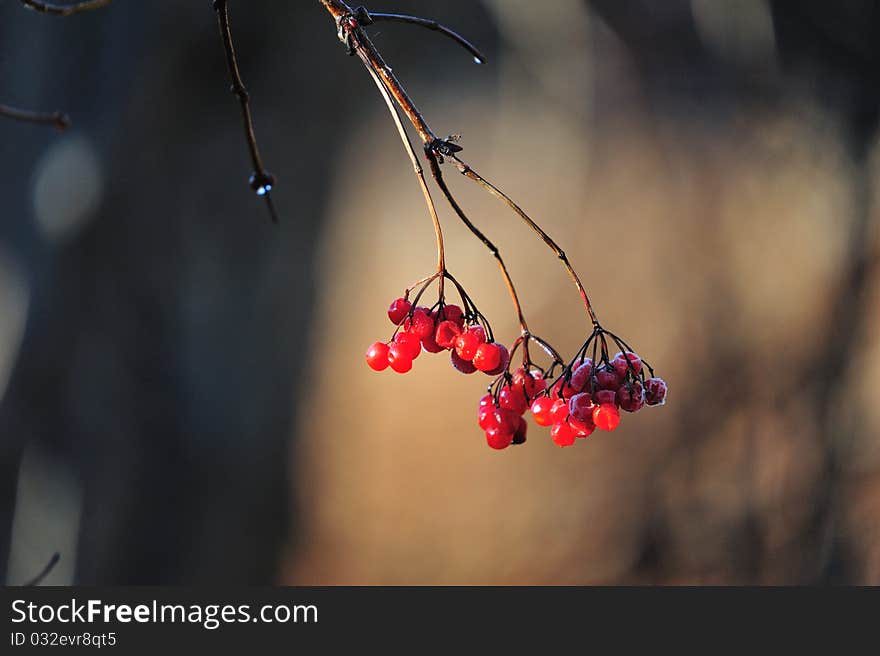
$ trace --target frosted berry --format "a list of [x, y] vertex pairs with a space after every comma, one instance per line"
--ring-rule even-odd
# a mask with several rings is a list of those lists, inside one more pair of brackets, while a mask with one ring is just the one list
[[435, 340], [438, 345], [444, 349], [448, 349], [453, 348], [455, 340], [462, 332], [461, 327], [456, 323], [450, 320], [445, 320], [438, 323], [435, 333]]
[[661, 405], [665, 404], [667, 392], [667, 387], [666, 383], [663, 379], [654, 377], [647, 379], [644, 386], [647, 405], [652, 406]]
[[617, 394], [615, 390], [597, 390], [592, 396], [596, 405], [607, 404], [614, 405], [616, 404]]
[[473, 361], [475, 355], [479, 346], [486, 342], [486, 333], [482, 326], [477, 325], [469, 328], [455, 339], [454, 345], [457, 355], [464, 360]]
[[526, 442], [527, 424], [524, 418], [520, 416], [520, 420], [512, 441], [512, 444], [517, 445], [522, 444]]
[[421, 341], [417, 336], [411, 333], [401, 331], [394, 337], [394, 342], [404, 348], [409, 355], [410, 359], [414, 359], [417, 358], [421, 350]]
[[569, 414], [568, 402], [564, 399], [555, 399], [551, 407], [550, 414], [553, 423], [561, 422], [566, 420]]
[[632, 373], [637, 376], [642, 368], [641, 358], [635, 353], [628, 351], [625, 356], [623, 352], [618, 352], [612, 360], [611, 365], [621, 379], [625, 378], [630, 369], [627, 363], [627, 358], [632, 366]]
[[501, 390], [498, 398], [500, 407], [514, 411], [519, 415], [523, 415], [529, 406], [528, 402], [524, 394], [520, 391], [505, 385]]
[[502, 354], [501, 345], [493, 342], [480, 344], [475, 353], [473, 360], [474, 367], [483, 372], [490, 372], [498, 367], [501, 362]]
[[635, 412], [641, 409], [645, 404], [645, 394], [641, 383], [637, 381], [631, 385], [622, 385], [618, 390], [616, 394], [617, 405], [623, 410], [629, 412]]
[[570, 382], [571, 387], [577, 392], [589, 391], [590, 387], [590, 378], [593, 372], [593, 363], [591, 358], [585, 358], [582, 364], [573, 370], [572, 376]]
[[382, 371], [388, 367], [389, 363], [388, 359], [389, 349], [387, 344], [380, 342], [376, 342], [368, 348], [366, 355], [366, 360], [369, 367], [376, 371]]
[[573, 396], [568, 402], [569, 414], [575, 419], [581, 421], [591, 420], [594, 405], [592, 397], [589, 393], [580, 393]]
[[551, 430], [551, 438], [558, 446], [563, 447], [570, 446], [574, 444], [577, 436], [567, 421], [562, 421], [554, 424]]
[[587, 437], [593, 433], [595, 429], [595, 425], [593, 422], [592, 415], [587, 420], [581, 421], [571, 417], [569, 418], [568, 422], [577, 437], [582, 438]]
[[491, 370], [484, 372], [488, 375], [493, 376], [501, 375], [500, 374], [507, 369], [510, 359], [510, 353], [505, 345], [496, 343], [496, 344], [500, 351], [500, 358], [498, 366]]
[[615, 405], [606, 403], [597, 406], [593, 411], [593, 421], [596, 427], [605, 431], [614, 431], [620, 422], [620, 413]]
[[411, 357], [407, 348], [399, 343], [395, 342], [389, 347], [388, 360], [390, 366], [396, 373], [406, 373], [412, 369], [413, 358]]
[[614, 369], [609, 367], [601, 367], [596, 371], [595, 375], [597, 386], [601, 389], [616, 391], [620, 386], [622, 382], [622, 379]]
[[504, 432], [498, 429], [490, 429], [486, 431], [486, 440], [489, 447], [498, 450], [504, 449], [511, 445], [514, 439], [514, 432]]
[[411, 318], [407, 318], [404, 322], [404, 330], [413, 334], [422, 340], [434, 333], [435, 327], [434, 320], [430, 317], [430, 312], [427, 308], [419, 307], [414, 310]]
[[551, 413], [552, 408], [555, 402], [549, 397], [543, 396], [534, 400], [531, 406], [531, 411], [535, 421], [540, 426], [548, 426], [554, 423]]
[[399, 298], [392, 302], [388, 310], [388, 317], [394, 325], [399, 325], [406, 317], [409, 313], [412, 307], [411, 303], [407, 300], [403, 298]]
[[466, 374], [473, 374], [476, 370], [476, 368], [470, 361], [462, 359], [454, 350], [451, 353], [451, 361], [454, 368], [460, 372]]

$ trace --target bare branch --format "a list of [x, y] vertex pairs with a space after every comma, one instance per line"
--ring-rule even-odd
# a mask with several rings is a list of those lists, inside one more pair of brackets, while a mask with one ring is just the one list
[[111, 4], [112, 0], [87, 0], [70, 5], [62, 5], [36, 0], [19, 0], [24, 6], [37, 12], [60, 16], [66, 16], [100, 9]]
[[482, 64], [486, 62], [486, 57], [470, 42], [462, 36], [449, 28], [433, 20], [407, 15], [397, 14], [368, 12], [364, 7], [358, 7], [355, 11], [355, 16], [359, 23], [364, 26], [383, 21], [408, 23], [438, 32], [459, 44], [471, 54], [476, 64]]
[[278, 217], [270, 193], [276, 183], [275, 177], [265, 169], [261, 157], [256, 140], [248, 92], [243, 84], [238, 65], [231, 32], [228, 11], [228, 0], [214, 0], [213, 7], [217, 14], [218, 23], [226, 55], [227, 65], [232, 83], [231, 91], [235, 94], [239, 101], [242, 115], [244, 132], [253, 166], [253, 171], [250, 177], [249, 184], [256, 194], [265, 198], [273, 222], [278, 224]]
[[50, 112], [39, 112], [21, 109], [5, 105], [0, 105], [0, 116], [18, 121], [36, 124], [53, 126], [60, 131], [67, 129], [71, 124], [69, 117], [64, 113], [60, 111]]
[[49, 561], [40, 573], [30, 581], [24, 584], [24, 587], [33, 587], [39, 585], [51, 572], [60, 559], [60, 554], [55, 552]]

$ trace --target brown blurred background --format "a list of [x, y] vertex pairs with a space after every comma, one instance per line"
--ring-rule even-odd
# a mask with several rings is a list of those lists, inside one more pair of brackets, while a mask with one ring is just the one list
[[[437, 35], [394, 24], [370, 28], [376, 42], [438, 134], [462, 132], [465, 160], [509, 193], [561, 243], [585, 281], [602, 320], [650, 361], [671, 386], [668, 405], [623, 418], [621, 428], [561, 450], [535, 425], [525, 446], [496, 453], [485, 447], [474, 413], [486, 379], [461, 376], [441, 356], [422, 355], [407, 376], [371, 372], [362, 361], [366, 345], [390, 335], [385, 306], [434, 265], [433, 236], [421, 197], [384, 106], [358, 60], [348, 59], [319, 3], [231, 3], [233, 26], [266, 160], [280, 181], [276, 196], [283, 222], [273, 227], [246, 185], [248, 164], [210, 2], [157, 10], [124, 2], [96, 14], [63, 19], [35, 15], [8, 1], [0, 9], [0, 103], [70, 111], [76, 126], [64, 135], [7, 121], [0, 123], [0, 566], [11, 584], [35, 574], [55, 550], [63, 556], [49, 583], [556, 584], [880, 584], [880, 351], [877, 118], [880, 10], [875, 2], [671, 1], [489, 0], [368, 7], [422, 14], [457, 28], [488, 52], [482, 68]], [[569, 355], [582, 343], [589, 328], [574, 289], [550, 252], [511, 214], [449, 168], [448, 181], [473, 218], [502, 248], [533, 329]], [[516, 320], [490, 255], [444, 210], [449, 265], [508, 344], [516, 335]]]

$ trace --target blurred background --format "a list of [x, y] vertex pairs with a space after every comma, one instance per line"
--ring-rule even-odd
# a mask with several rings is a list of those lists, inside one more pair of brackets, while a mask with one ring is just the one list
[[[232, 26], [265, 160], [279, 180], [275, 197], [283, 221], [275, 227], [246, 184], [250, 169], [211, 3], [119, 3], [99, 12], [63, 19], [34, 14], [11, 0], [0, 5], [0, 103], [67, 112], [75, 123], [68, 132], [0, 120], [0, 578], [14, 585], [33, 577], [57, 550], [62, 557], [47, 584], [880, 584], [880, 254], [877, 134], [880, 4], [864, 1], [703, 0], [399, 2], [367, 8], [420, 14], [457, 28], [486, 51], [490, 62], [478, 67], [451, 42], [417, 28], [382, 23], [369, 31], [437, 134], [462, 133], [465, 160], [511, 195], [559, 241], [583, 277], [604, 325], [632, 344], [670, 384], [668, 405], [625, 417], [620, 428], [560, 450], [533, 424], [526, 445], [496, 453], [486, 447], [474, 415], [487, 379], [457, 374], [444, 356], [421, 356], [407, 376], [371, 372], [362, 361], [367, 344], [390, 336], [386, 305], [434, 267], [433, 232], [410, 166], [373, 84], [357, 60], [348, 58], [319, 2], [231, 2]], [[551, 253], [506, 209], [447, 166], [452, 191], [504, 253], [533, 329], [570, 357], [590, 330], [574, 289]], [[449, 265], [508, 344], [517, 334], [516, 321], [492, 258], [443, 207]]]

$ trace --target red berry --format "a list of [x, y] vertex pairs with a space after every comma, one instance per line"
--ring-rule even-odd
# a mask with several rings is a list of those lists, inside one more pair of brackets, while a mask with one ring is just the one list
[[525, 396], [522, 392], [510, 387], [509, 385], [504, 385], [499, 394], [499, 404], [502, 408], [506, 408], [515, 412], [519, 415], [523, 415], [529, 406], [528, 402]]
[[464, 323], [464, 312], [457, 304], [444, 305], [442, 316], [443, 320], [449, 320], [456, 324], [463, 329]]
[[598, 387], [601, 389], [612, 390], [616, 391], [620, 386], [622, 382], [622, 379], [614, 369], [610, 367], [601, 367], [597, 370], [595, 375]]
[[612, 404], [602, 404], [597, 406], [593, 411], [593, 421], [596, 427], [605, 431], [613, 431], [618, 425], [620, 421], [620, 415], [616, 406]]
[[425, 337], [421, 339], [422, 348], [426, 351], [430, 353], [438, 353], [447, 350], [439, 345], [437, 343], [434, 336], [433, 332]]
[[389, 363], [388, 359], [389, 347], [386, 343], [376, 342], [370, 346], [366, 352], [366, 360], [369, 367], [376, 371], [382, 371], [388, 367]]
[[457, 323], [449, 320], [445, 320], [438, 323], [435, 333], [435, 340], [438, 345], [445, 349], [453, 348], [455, 340], [462, 332], [462, 330]]
[[478, 412], [478, 426], [485, 431], [495, 425], [494, 411], [494, 407], [481, 407]]
[[493, 376], [497, 376], [507, 369], [510, 359], [510, 355], [507, 347], [502, 344], [496, 344], [500, 350], [501, 356], [498, 366], [491, 370], [484, 372], [488, 375]]
[[554, 423], [554, 421], [551, 415], [552, 406], [554, 405], [554, 400], [546, 396], [542, 396], [534, 400], [531, 406], [531, 411], [536, 423], [540, 426], [548, 426]]
[[513, 438], [512, 444], [516, 445], [526, 443], [527, 424], [524, 418], [520, 416], [520, 421]]
[[464, 374], [471, 374], [475, 372], [476, 368], [471, 362], [463, 359], [453, 350], [451, 353], [451, 361], [454, 368]]
[[497, 450], [501, 450], [510, 446], [514, 439], [514, 432], [505, 432], [494, 429], [486, 430], [486, 439], [488, 446]]
[[551, 438], [558, 446], [563, 447], [570, 446], [574, 444], [577, 436], [574, 431], [568, 423], [569, 422], [561, 421], [562, 422], [555, 423], [551, 429]]
[[405, 346], [395, 342], [389, 347], [388, 360], [389, 364], [394, 371], [398, 373], [406, 373], [412, 369], [413, 358], [410, 356], [409, 351]]
[[478, 424], [483, 430], [487, 430], [490, 426], [490, 422], [494, 420], [492, 414], [496, 408], [494, 397], [490, 394], [486, 394], [480, 399], [478, 409]]
[[486, 342], [486, 333], [482, 326], [477, 325], [469, 328], [457, 337], [454, 344], [456, 352], [460, 358], [469, 361], [473, 360], [479, 346]]
[[490, 372], [497, 368], [501, 362], [502, 356], [502, 346], [495, 342], [479, 344], [473, 359], [473, 365], [482, 372]]
[[412, 306], [410, 302], [403, 298], [399, 298], [392, 302], [388, 310], [388, 314], [389, 318], [394, 325], [399, 325], [409, 313]]
[[607, 404], [616, 405], [617, 393], [612, 390], [597, 390], [592, 396], [596, 405]]
[[588, 420], [581, 421], [570, 417], [568, 422], [577, 437], [582, 438], [588, 437], [596, 428], [591, 415]]
[[554, 399], [550, 412], [550, 416], [553, 423], [562, 422], [566, 420], [569, 414], [568, 402], [564, 399]]
[[667, 390], [667, 384], [662, 378], [650, 378], [645, 381], [645, 388], [646, 402], [648, 406], [664, 405], [666, 400]]
[[638, 375], [642, 368], [642, 363], [640, 357], [629, 350], [625, 356], [623, 352], [618, 352], [612, 360], [610, 365], [614, 368], [621, 380], [625, 378], [630, 369], [627, 364], [627, 358], [632, 366], [632, 371], [633, 375]]
[[621, 386], [616, 393], [616, 397], [617, 405], [626, 412], [635, 412], [641, 409], [645, 404], [645, 394], [641, 383], [637, 381], [630, 386], [627, 384]]
[[551, 387], [550, 396], [553, 398], [562, 398], [567, 400], [574, 396], [577, 392], [571, 385], [562, 378]]
[[578, 392], [588, 391], [590, 384], [590, 378], [593, 372], [593, 363], [591, 358], [585, 358], [582, 364], [574, 368], [570, 382], [571, 387]]
[[407, 318], [404, 322], [404, 330], [413, 334], [422, 339], [428, 336], [433, 335], [435, 328], [434, 322], [430, 315], [430, 311], [427, 308], [419, 307], [414, 310], [411, 318]]
[[494, 408], [491, 420], [487, 420], [490, 429], [496, 429], [506, 433], [515, 433], [520, 421], [521, 417], [514, 412], [504, 408]]
[[588, 393], [580, 393], [575, 395], [569, 400], [568, 405], [570, 415], [575, 419], [581, 421], [586, 421], [591, 418], [594, 407], [592, 396]]
[[533, 400], [541, 393], [546, 390], [546, 381], [540, 371], [531, 371], [527, 372], [522, 366], [513, 371], [511, 388], [520, 390], [528, 399]]
[[415, 334], [402, 331], [397, 333], [394, 339], [394, 342], [404, 348], [409, 355], [410, 359], [414, 359], [417, 358], [421, 350], [421, 341]]

